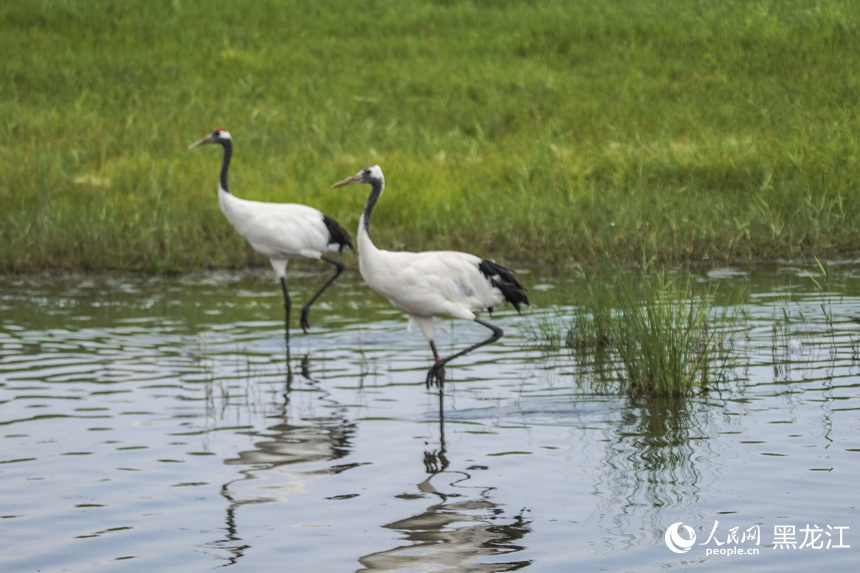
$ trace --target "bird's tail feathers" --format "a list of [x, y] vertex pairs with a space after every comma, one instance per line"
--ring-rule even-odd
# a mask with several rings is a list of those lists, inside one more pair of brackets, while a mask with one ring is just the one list
[[487, 260], [482, 260], [479, 264], [479, 269], [490, 281], [492, 285], [501, 291], [506, 301], [511, 303], [519, 313], [521, 304], [530, 304], [526, 295], [525, 289], [517, 279], [513, 271], [507, 268]]
[[330, 237], [330, 244], [336, 244], [339, 246], [338, 251], [342, 253], [346, 248], [354, 249], [349, 233], [336, 221], [326, 215], [323, 215], [323, 221], [329, 231]]

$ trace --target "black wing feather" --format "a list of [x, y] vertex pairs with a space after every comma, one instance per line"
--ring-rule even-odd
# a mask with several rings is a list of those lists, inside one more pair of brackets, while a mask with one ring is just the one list
[[519, 313], [521, 304], [530, 304], [527, 297], [525, 290], [511, 270], [488, 260], [482, 260], [479, 264], [479, 271], [490, 280], [492, 285], [501, 291], [506, 301], [510, 302], [514, 306]]
[[330, 237], [329, 244], [337, 244], [339, 247], [339, 252], [343, 252], [347, 248], [352, 249], [354, 248], [349, 234], [338, 222], [324, 214], [323, 215], [323, 220], [329, 232]]

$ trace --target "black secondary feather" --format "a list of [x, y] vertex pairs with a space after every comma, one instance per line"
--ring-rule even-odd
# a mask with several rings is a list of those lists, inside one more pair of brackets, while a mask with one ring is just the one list
[[525, 289], [517, 279], [513, 272], [509, 269], [484, 258], [479, 265], [479, 271], [490, 280], [492, 285], [499, 289], [502, 293], [506, 300], [514, 306], [519, 313], [521, 304], [529, 304]]

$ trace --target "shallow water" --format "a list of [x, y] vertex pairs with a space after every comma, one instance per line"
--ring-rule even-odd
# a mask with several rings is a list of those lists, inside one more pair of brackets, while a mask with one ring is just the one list
[[[410, 332], [402, 315], [365, 289], [355, 274], [344, 275], [311, 314], [312, 333], [293, 332], [290, 361], [286, 362], [279, 290], [267, 272], [210, 273], [163, 279], [133, 275], [0, 278], [0, 552], [3, 571], [196, 571], [225, 567], [238, 571], [638, 571], [659, 569], [777, 571], [824, 567], [831, 571], [854, 571], [860, 544], [856, 475], [860, 474], [860, 323], [860, 279], [855, 265], [835, 267], [825, 293], [813, 285], [814, 268], [792, 267], [715, 269], [701, 279], [748, 290], [746, 327], [735, 341], [741, 359], [730, 380], [712, 391], [684, 401], [633, 401], [593, 379], [589, 358], [572, 351], [540, 349], [529, 335], [542, 317], [568, 314], [576, 281], [565, 273], [523, 272], [535, 305], [521, 316], [508, 310], [493, 317], [507, 332], [502, 341], [452, 362], [443, 402], [423, 385], [430, 350], [417, 329]], [[440, 321], [438, 327], [443, 355], [487, 335], [479, 325]], [[694, 530], [697, 542], [685, 553], [673, 553], [664, 541], [665, 530], [678, 521]], [[305, 266], [291, 274], [293, 301], [304, 301], [325, 276]]]

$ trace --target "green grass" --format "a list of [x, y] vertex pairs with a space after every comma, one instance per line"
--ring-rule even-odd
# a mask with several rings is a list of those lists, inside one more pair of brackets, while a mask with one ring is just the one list
[[627, 392], [632, 395], [684, 395], [694, 389], [707, 389], [727, 377], [731, 360], [729, 331], [731, 324], [727, 314], [715, 318], [712, 306], [713, 292], [696, 292], [690, 276], [671, 277], [664, 273], [645, 271], [635, 286], [624, 280], [619, 281], [617, 293], [618, 315], [612, 322], [610, 337], [619, 356]]
[[[733, 336], [739, 325], [738, 313], [715, 305], [718, 285], [701, 286], [689, 270], [670, 273], [648, 265], [637, 271], [620, 269], [613, 264], [605, 264], [594, 270], [582, 271], [570, 316], [552, 312], [540, 315], [526, 331], [530, 338], [547, 349], [570, 348], [582, 360], [592, 359], [597, 368], [594, 382], [614, 384], [620, 380], [622, 390], [631, 396], [685, 396], [696, 390], [708, 390], [728, 378], [736, 361], [733, 349]], [[742, 290], [719, 295], [734, 302], [742, 296]]]
[[35, 0], [0, 3], [0, 73], [0, 273], [50, 269], [133, 269], [162, 272], [262, 264], [219, 213], [215, 192], [220, 157], [216, 149], [185, 149], [216, 126], [228, 127], [236, 140], [231, 189], [247, 199], [308, 202], [355, 229], [365, 193], [327, 188], [368, 163], [380, 163], [387, 176], [387, 192], [377, 211], [376, 241], [390, 249], [457, 248], [508, 261], [577, 262], [655, 258], [662, 262], [856, 256], [860, 251], [860, 183], [858, 127], [860, 80], [854, 71], [860, 47], [860, 4], [847, 0], [734, 1], [644, 0], [635, 2], [398, 0], [318, 2], [144, 0], [112, 1]]

